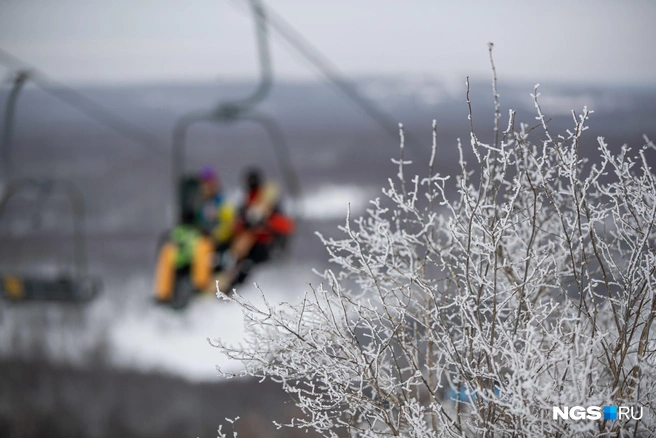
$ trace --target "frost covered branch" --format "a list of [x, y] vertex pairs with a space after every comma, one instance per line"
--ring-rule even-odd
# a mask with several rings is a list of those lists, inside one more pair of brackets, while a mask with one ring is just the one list
[[[456, 176], [433, 174], [437, 145], [437, 125], [433, 123], [433, 144], [427, 178], [408, 178], [402, 153], [397, 176], [361, 218], [347, 218], [341, 239], [320, 237], [337, 269], [321, 272], [322, 283], [308, 292], [300, 303], [257, 306], [237, 294], [232, 298], [244, 311], [248, 335], [242, 346], [216, 344], [227, 355], [246, 364], [243, 374], [280, 382], [304, 414], [287, 426], [314, 430], [327, 437], [348, 436], [368, 437], [557, 436], [620, 436], [628, 431], [638, 436], [656, 431], [656, 339], [652, 328], [656, 314], [656, 182], [650, 165], [656, 148], [650, 140], [636, 152], [624, 146], [615, 154], [600, 136], [595, 160], [582, 159], [579, 149], [591, 111], [573, 112], [573, 129], [553, 137], [534, 91], [537, 119], [546, 139], [538, 140], [526, 124], [515, 125], [515, 112], [510, 111], [504, 132], [494, 74], [495, 117], [494, 144], [485, 144], [474, 134], [471, 114], [471, 146], [476, 162], [470, 166], [459, 143], [461, 172]], [[640, 422], [568, 422], [552, 420], [552, 406], [622, 405], [643, 406], [645, 414]]]

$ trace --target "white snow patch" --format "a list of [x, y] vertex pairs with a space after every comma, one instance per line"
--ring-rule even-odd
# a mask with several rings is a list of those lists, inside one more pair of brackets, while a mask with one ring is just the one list
[[[241, 310], [237, 305], [212, 295], [195, 297], [186, 310], [179, 312], [163, 307], [136, 308], [116, 319], [108, 334], [112, 353], [111, 363], [115, 366], [150, 371], [158, 370], [182, 376], [193, 381], [213, 380], [217, 377], [216, 365], [223, 370], [238, 370], [242, 365], [228, 359], [208, 343], [207, 339], [214, 340], [220, 338], [233, 345], [242, 341], [245, 333]], [[239, 292], [254, 303], [262, 303], [261, 293], [254, 286], [254, 282], [260, 284], [267, 300], [272, 303], [284, 302], [293, 303], [300, 300], [305, 291], [309, 290], [308, 283], [319, 281], [308, 265], [275, 264], [258, 268], [251, 280], [238, 288]]]
[[372, 198], [374, 190], [370, 188], [353, 186], [324, 185], [309, 193], [302, 198], [301, 209], [303, 217], [308, 220], [325, 220], [342, 219], [346, 217], [347, 209], [350, 203], [351, 214], [355, 215], [359, 215], [363, 213], [368, 201]]
[[432, 75], [418, 74], [416, 75], [406, 75], [402, 77], [381, 77], [368, 79], [368, 81], [360, 86], [364, 93], [374, 100], [389, 103], [406, 98], [415, 100], [425, 105], [432, 106], [448, 100], [458, 96], [464, 91], [464, 75], [457, 74], [449, 75], [441, 75], [439, 79]]
[[[620, 109], [628, 107], [629, 103], [626, 99], [619, 98], [610, 95], [572, 94], [558, 94], [554, 93], [548, 94], [544, 93], [538, 98], [543, 111], [548, 116], [557, 116], [570, 115], [573, 109], [579, 114], [584, 106], [591, 110], [601, 112], [606, 112]], [[526, 109], [534, 109], [534, 102], [526, 102]]]
[[[236, 304], [212, 295], [194, 297], [186, 309], [177, 311], [164, 306], [157, 306], [152, 300], [152, 278], [144, 275], [116, 282], [95, 301], [84, 306], [59, 305], [55, 303], [37, 303], [0, 307], [0, 357], [31, 357], [33, 353], [41, 352], [56, 363], [66, 363], [78, 366], [94, 366], [94, 353], [99, 346], [104, 357], [112, 367], [150, 372], [157, 371], [179, 376], [192, 381], [212, 381], [218, 377], [217, 366], [224, 370], [239, 370], [242, 364], [230, 360], [210, 345], [207, 339], [215, 340], [220, 338], [231, 345], [241, 343], [245, 334], [242, 312]], [[249, 281], [238, 287], [239, 293], [259, 306], [263, 303], [261, 293], [254, 287], [254, 282], [258, 283], [270, 303], [297, 303], [309, 288], [308, 283], [318, 283], [320, 279], [312, 271], [313, 266], [306, 264], [301, 265], [285, 262], [257, 267]]]

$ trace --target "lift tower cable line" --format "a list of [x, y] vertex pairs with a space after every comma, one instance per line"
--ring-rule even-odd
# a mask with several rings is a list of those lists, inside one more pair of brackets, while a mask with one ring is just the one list
[[75, 108], [87, 116], [117, 133], [125, 138], [129, 139], [162, 158], [166, 158], [163, 151], [158, 145], [162, 143], [158, 137], [135, 124], [125, 119], [76, 90], [61, 83], [56, 82], [37, 70], [31, 67], [14, 55], [0, 48], [0, 64], [10, 67], [28, 71], [30, 80], [40, 88], [70, 106]]
[[[376, 104], [362, 95], [352, 83], [346, 79], [344, 75], [339, 72], [338, 68], [297, 30], [268, 5], [266, 11], [268, 22], [273, 30], [290, 46], [309, 62], [341, 92], [387, 132], [395, 140], [399, 139], [398, 123]], [[423, 158], [427, 155], [420, 150], [421, 142], [406, 132], [405, 134], [406, 140], [410, 140], [407, 144], [417, 158]]]

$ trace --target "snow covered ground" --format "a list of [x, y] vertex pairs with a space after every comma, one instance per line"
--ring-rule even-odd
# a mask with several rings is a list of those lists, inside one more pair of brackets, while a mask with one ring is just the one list
[[[208, 339], [222, 338], [232, 343], [239, 343], [244, 335], [244, 329], [241, 311], [236, 305], [216, 296], [206, 295], [194, 300], [186, 310], [178, 312], [165, 308], [148, 306], [134, 312], [127, 312], [117, 317], [108, 333], [108, 342], [112, 352], [111, 361], [116, 367], [131, 367], [143, 370], [157, 370], [180, 375], [192, 380], [212, 380], [217, 376], [216, 365], [225, 370], [237, 370], [240, 365], [222, 356], [218, 350], [209, 345]], [[253, 283], [258, 283], [269, 302], [296, 302], [308, 289], [308, 283], [318, 283], [318, 278], [311, 273], [312, 265], [285, 262], [261, 268], [247, 283], [240, 286], [238, 291], [256, 303], [262, 303], [262, 296]], [[133, 285], [148, 288], [148, 284]]]

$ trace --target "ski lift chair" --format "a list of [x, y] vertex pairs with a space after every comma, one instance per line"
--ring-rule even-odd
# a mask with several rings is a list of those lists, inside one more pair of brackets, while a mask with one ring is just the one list
[[98, 295], [103, 287], [100, 278], [87, 274], [86, 241], [86, 235], [84, 229], [84, 200], [81, 194], [74, 185], [67, 181], [57, 180], [40, 180], [28, 179], [10, 183], [0, 198], [0, 220], [10, 200], [18, 194], [31, 188], [35, 188], [41, 193], [37, 214], [42, 214], [41, 208], [52, 193], [59, 190], [69, 198], [74, 229], [73, 242], [74, 257], [72, 272], [49, 277], [42, 274], [23, 274], [4, 272], [0, 267], [0, 296], [7, 300], [14, 302], [43, 301], [74, 302], [85, 302], [89, 301]]

